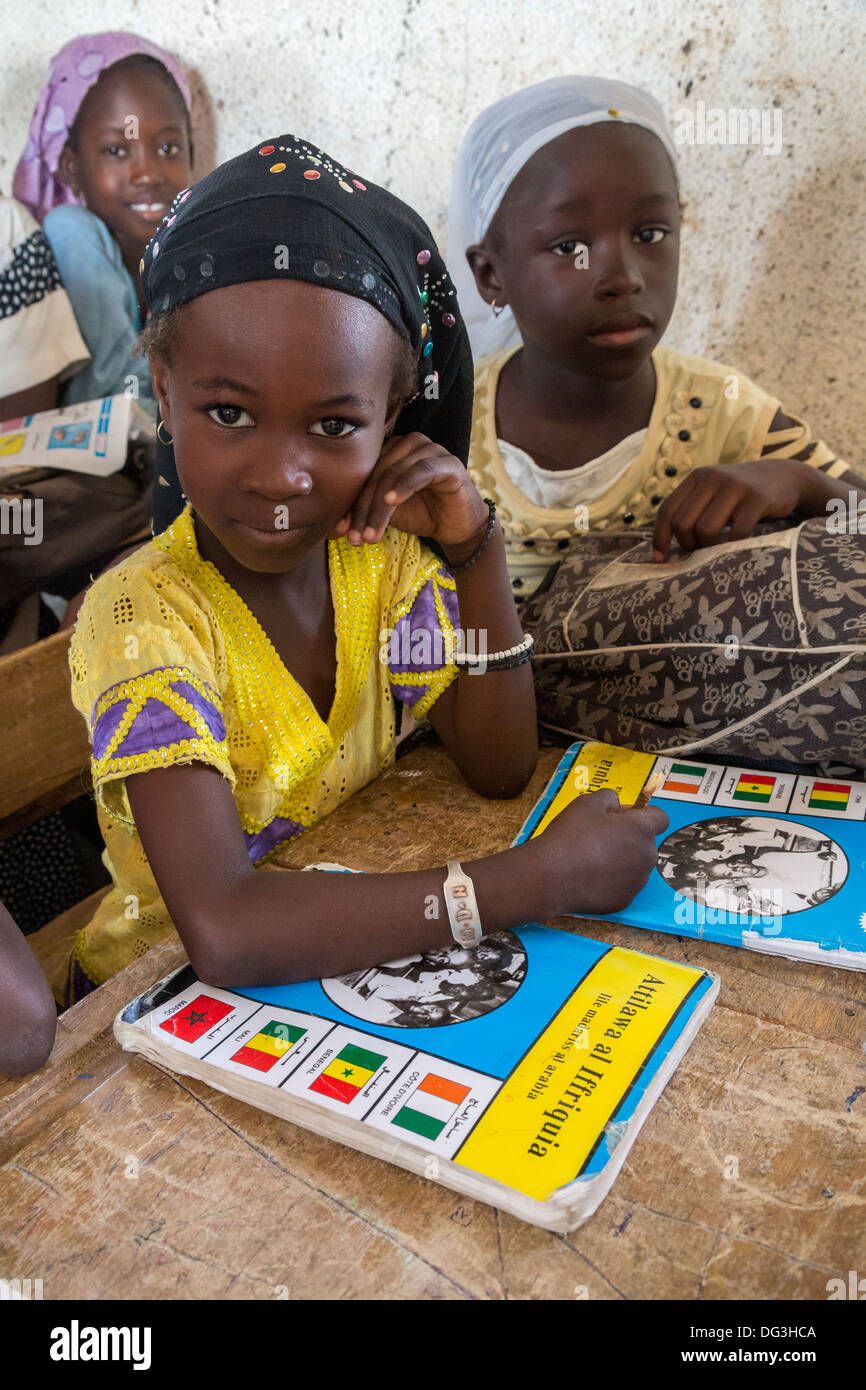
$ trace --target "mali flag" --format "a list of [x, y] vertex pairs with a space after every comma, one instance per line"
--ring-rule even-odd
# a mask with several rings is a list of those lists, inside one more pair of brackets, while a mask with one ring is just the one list
[[772, 776], [765, 776], [757, 774], [741, 774], [733, 794], [734, 799], [751, 802], [766, 803], [770, 801], [776, 778]]
[[225, 1016], [232, 1011], [233, 1006], [206, 995], [202, 994], [169, 1019], [159, 1025], [163, 1029], [179, 1039], [189, 1042], [194, 1042]]
[[851, 787], [847, 784], [837, 784], [815, 781], [810, 794], [807, 808], [841, 811], [845, 810], [847, 806]]
[[305, 1028], [278, 1021], [271, 1020], [252, 1038], [232, 1056], [231, 1060], [264, 1072], [269, 1070], [306, 1032]]
[[345, 1103], [349, 1104], [385, 1061], [387, 1057], [348, 1043], [312, 1083], [309, 1090], [331, 1097]]

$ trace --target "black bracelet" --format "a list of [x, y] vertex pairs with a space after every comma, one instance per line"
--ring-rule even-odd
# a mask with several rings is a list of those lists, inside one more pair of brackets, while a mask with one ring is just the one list
[[494, 527], [496, 512], [496, 503], [486, 496], [483, 500], [489, 509], [489, 516], [484, 536], [476, 549], [467, 560], [459, 564], [455, 565], [449, 561], [445, 561], [452, 574], [472, 567], [477, 561], [487, 545]]

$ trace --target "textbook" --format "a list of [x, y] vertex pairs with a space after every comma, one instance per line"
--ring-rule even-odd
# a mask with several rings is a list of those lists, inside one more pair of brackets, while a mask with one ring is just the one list
[[188, 964], [151, 988], [116, 1016], [114, 1031], [120, 1046], [273, 1114], [548, 1229], [570, 1231], [588, 1218], [603, 1200], [654, 1103], [702, 1025], [718, 995], [718, 979], [702, 969], [603, 944], [562, 931], [533, 925], [489, 935], [475, 949], [444, 948], [335, 978], [277, 987], [230, 990], [206, 985]]
[[609, 920], [847, 969], [866, 970], [866, 783], [819, 776], [757, 771], [741, 765], [714, 765], [698, 759], [638, 752], [599, 742], [576, 742], [566, 751], [539, 801], [516, 837], [515, 844], [539, 834], [567, 803], [583, 793], [610, 787], [624, 804], [632, 804], [651, 778], [659, 784], [652, 797], [669, 815], [670, 826], [659, 839], [658, 864], [644, 888], [623, 912], [611, 914]]
[[108, 397], [0, 422], [0, 479], [34, 468], [69, 471], [105, 476], [120, 470], [126, 461], [128, 439], [151, 438], [154, 432], [149, 416], [131, 396], [119, 394]]

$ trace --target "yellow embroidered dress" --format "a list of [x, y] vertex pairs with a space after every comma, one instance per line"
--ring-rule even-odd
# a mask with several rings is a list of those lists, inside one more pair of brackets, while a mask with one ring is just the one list
[[54, 989], [69, 1005], [166, 936], [172, 925], [137, 835], [126, 791], [127, 775], [193, 760], [215, 766], [230, 782], [252, 863], [259, 864], [379, 774], [394, 759], [396, 698], [421, 720], [458, 670], [447, 658], [459, 621], [454, 580], [416, 537], [389, 528], [381, 542], [356, 549], [343, 539], [327, 543], [335, 621], [337, 666], [335, 698], [326, 724], [284, 665], [254, 615], [216, 567], [199, 555], [189, 506], [165, 532], [96, 582], [82, 606], [70, 649], [73, 700], [89, 724], [98, 812], [113, 884], [91, 923], [77, 935], [63, 980]]

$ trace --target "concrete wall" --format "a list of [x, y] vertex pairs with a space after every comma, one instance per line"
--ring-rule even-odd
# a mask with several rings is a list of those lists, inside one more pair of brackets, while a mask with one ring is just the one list
[[294, 130], [414, 204], [442, 237], [452, 162], [467, 122], [490, 101], [520, 86], [563, 72], [600, 73], [647, 86], [659, 97], [674, 127], [684, 109], [693, 116], [749, 108], [764, 109], [769, 148], [781, 119], [781, 149], [765, 155], [761, 144], [696, 144], [682, 146], [682, 182], [687, 205], [680, 298], [666, 342], [732, 364], [758, 379], [866, 473], [861, 362], [866, 358], [864, 235], [866, 127], [866, 10], [861, 0], [690, 0], [608, 0], [602, 4], [579, 0], [358, 0], [352, 5], [324, 0], [130, 0], [122, 7], [95, 0], [5, 0], [0, 16], [0, 188], [7, 193], [48, 59], [69, 37], [106, 28], [132, 28], [174, 51], [192, 76], [199, 173], [266, 136]]

